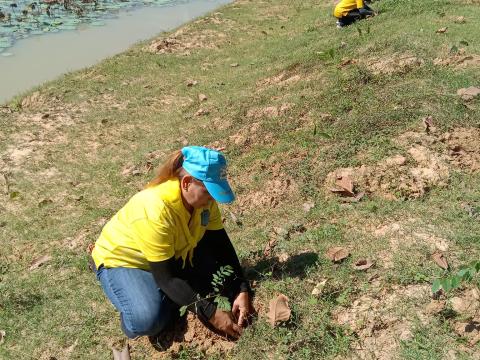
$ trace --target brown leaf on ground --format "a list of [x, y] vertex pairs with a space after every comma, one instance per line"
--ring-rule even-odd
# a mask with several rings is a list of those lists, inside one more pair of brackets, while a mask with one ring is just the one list
[[112, 348], [113, 354], [113, 360], [129, 360], [131, 359], [129, 349], [128, 343], [122, 350], [123, 351], [120, 351], [114, 348]]
[[436, 253], [432, 254], [432, 258], [437, 265], [442, 268], [446, 270], [447, 270], [449, 266], [447, 260], [443, 254], [439, 252], [434, 252]]
[[447, 27], [443, 27], [437, 30], [436, 29], [436, 33], [446, 33], [448, 29]]
[[349, 251], [342, 247], [333, 247], [329, 249], [328, 249], [326, 253], [326, 255], [331, 261], [335, 262], [339, 262], [346, 258], [350, 255]]
[[186, 81], [186, 85], [187, 87], [191, 87], [197, 85], [198, 83], [198, 81], [191, 79], [190, 79]]
[[466, 22], [466, 18], [464, 16], [460, 16], [458, 17], [453, 21], [458, 24], [462, 24]]
[[204, 94], [200, 94], [199, 93], [198, 98], [200, 102], [204, 102], [204, 101], [208, 100], [208, 97]]
[[210, 111], [206, 109], [200, 108], [195, 114], [195, 116], [205, 116], [210, 114]]
[[371, 260], [367, 259], [360, 259], [354, 263], [354, 269], [360, 271], [366, 270], [373, 266], [373, 262]]
[[437, 300], [433, 300], [426, 306], [425, 310], [426, 314], [434, 315], [439, 313], [445, 309], [445, 305], [446, 303], [445, 301]]
[[335, 186], [336, 184], [337, 188], [332, 188], [331, 191], [335, 193], [337, 193], [343, 196], [349, 196], [354, 197], [355, 195], [353, 189], [354, 191], [354, 185], [353, 181], [350, 176], [344, 175], [338, 175], [335, 181]]
[[422, 119], [422, 123], [425, 129], [425, 132], [428, 133], [434, 130], [433, 118], [432, 116], [428, 116]]
[[269, 323], [274, 327], [277, 323], [282, 322], [288, 321], [291, 315], [291, 311], [288, 302], [289, 300], [287, 296], [281, 294], [276, 297], [278, 298], [272, 299], [269, 303], [269, 311], [267, 315]]
[[229, 65], [232, 67], [237, 67], [240, 65], [237, 63], [233, 63]]
[[271, 257], [276, 246], [278, 242], [278, 238], [276, 237], [269, 241], [265, 247], [263, 252], [263, 256], [266, 258]]
[[4, 343], [3, 342], [5, 341], [6, 332], [4, 330], [0, 330], [0, 345]]
[[31, 264], [29, 268], [29, 272], [30, 271], [34, 270], [42, 266], [47, 262], [51, 260], [53, 258], [49, 255], [44, 255], [34, 260]]
[[462, 88], [457, 91], [457, 95], [459, 95], [463, 100], [468, 101], [472, 100], [478, 96], [479, 94], [480, 96], [480, 88], [472, 86], [471, 86], [467, 88]]

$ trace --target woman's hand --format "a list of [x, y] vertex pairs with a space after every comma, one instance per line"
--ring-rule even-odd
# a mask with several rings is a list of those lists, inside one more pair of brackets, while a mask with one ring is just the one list
[[250, 297], [248, 292], [240, 292], [237, 296], [233, 303], [232, 310], [233, 315], [236, 320], [237, 318], [237, 325], [243, 327], [247, 320], [249, 315], [251, 315], [254, 311], [253, 307], [251, 303]]
[[217, 309], [212, 317], [209, 321], [216, 329], [229, 335], [234, 338], [238, 338], [242, 332], [242, 328], [235, 323], [231, 312], [225, 312]]

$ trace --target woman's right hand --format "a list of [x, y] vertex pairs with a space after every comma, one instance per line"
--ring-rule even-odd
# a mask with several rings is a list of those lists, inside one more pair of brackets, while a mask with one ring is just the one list
[[216, 329], [220, 331], [225, 333], [234, 338], [238, 338], [242, 332], [242, 328], [235, 323], [233, 316], [231, 312], [225, 312], [217, 309], [212, 317], [209, 321]]

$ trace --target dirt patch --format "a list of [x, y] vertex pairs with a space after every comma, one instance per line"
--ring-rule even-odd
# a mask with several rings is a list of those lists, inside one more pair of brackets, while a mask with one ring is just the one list
[[207, 356], [211, 354], [227, 353], [234, 348], [235, 342], [229, 340], [216, 334], [205, 327], [195, 315], [189, 313], [185, 321], [178, 321], [172, 328], [165, 332], [151, 343], [147, 337], [143, 337], [131, 343], [132, 347], [131, 352], [132, 358], [135, 358], [135, 354], [138, 348], [152, 348], [153, 345], [158, 351], [150, 356], [151, 359], [159, 359], [170, 358], [184, 348], [189, 347], [195, 348], [196, 350], [204, 352]]
[[428, 285], [410, 285], [405, 287], [395, 286], [389, 289], [380, 288], [374, 293], [364, 295], [357, 299], [348, 307], [340, 307], [334, 310], [332, 314], [333, 320], [340, 325], [348, 326], [358, 337], [352, 347], [355, 351], [356, 358], [365, 359], [395, 359], [401, 340], [409, 340], [412, 336], [412, 325], [415, 318], [426, 318], [423, 314], [425, 306], [430, 300], [430, 289]]
[[380, 74], [393, 75], [391, 74], [407, 73], [415, 68], [423, 65], [424, 61], [412, 55], [404, 54], [396, 54], [396, 55], [377, 58], [372, 59], [367, 62], [367, 67], [376, 75]]
[[458, 128], [450, 132], [444, 134], [442, 140], [447, 144], [449, 160], [453, 165], [469, 172], [476, 172], [480, 170], [480, 129], [476, 128]]
[[259, 80], [256, 84], [257, 88], [265, 88], [274, 85], [279, 86], [283, 86], [291, 84], [297, 82], [302, 79], [301, 75], [293, 71], [283, 71], [279, 73], [279, 74]]
[[283, 115], [294, 106], [293, 104], [289, 103], [285, 103], [279, 106], [271, 106], [260, 108], [253, 108], [248, 110], [247, 113], [247, 117], [257, 119], [265, 117], [270, 118], [275, 118], [279, 116]]
[[213, 30], [201, 30], [193, 32], [185, 28], [182, 28], [169, 37], [167, 37], [156, 39], [147, 46], [144, 50], [148, 52], [160, 54], [175, 54], [187, 56], [191, 54], [193, 51], [201, 49], [215, 49], [220, 47], [220, 45], [226, 42], [228, 37], [224, 32]]
[[353, 168], [341, 168], [328, 174], [325, 182], [328, 194], [333, 187], [334, 189], [336, 178], [347, 177], [351, 178], [360, 190], [372, 194], [391, 200], [401, 198], [417, 198], [423, 196], [432, 186], [446, 186], [449, 175], [449, 169], [444, 159], [437, 154], [433, 153], [424, 147], [418, 146], [409, 149], [409, 159], [400, 154], [386, 159], [372, 166], [364, 166]]
[[272, 145], [275, 143], [274, 134], [270, 132], [266, 132], [262, 130], [262, 126], [261, 122], [255, 122], [242, 128], [236, 133], [228, 137], [228, 141], [233, 144], [241, 147], [245, 149], [251, 146], [260, 144], [263, 145]]
[[472, 54], [473, 55], [455, 54], [446, 57], [434, 59], [433, 64], [439, 66], [452, 66], [456, 68], [479, 67], [480, 65], [480, 55]]
[[459, 169], [469, 172], [476, 172], [480, 170], [480, 129], [474, 128], [458, 128], [443, 134], [432, 134], [410, 131], [403, 134], [393, 140], [399, 147], [403, 148], [404, 152], [384, 159], [373, 165], [364, 165], [353, 168], [340, 168], [328, 174], [324, 184], [326, 192], [332, 196], [330, 189], [334, 188], [336, 179], [343, 177], [350, 177], [354, 182], [356, 191], [363, 191], [383, 198], [392, 200], [402, 198], [417, 198], [422, 196], [434, 187], [442, 187], [447, 186], [452, 169]]
[[247, 194], [244, 196], [239, 196], [238, 201], [238, 206], [243, 210], [256, 209], [275, 208], [288, 199], [293, 197], [298, 191], [298, 187], [295, 181], [284, 174], [280, 174], [280, 176], [274, 179], [268, 180], [262, 188], [262, 190]]

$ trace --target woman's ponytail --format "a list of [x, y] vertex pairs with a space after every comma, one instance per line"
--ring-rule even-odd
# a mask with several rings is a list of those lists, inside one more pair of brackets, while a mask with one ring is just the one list
[[178, 150], [169, 155], [165, 162], [161, 165], [155, 178], [150, 181], [146, 186], [146, 188], [154, 186], [162, 183], [174, 178], [182, 177], [182, 172], [184, 171], [182, 167], [183, 163], [183, 155], [181, 151], [182, 150]]

